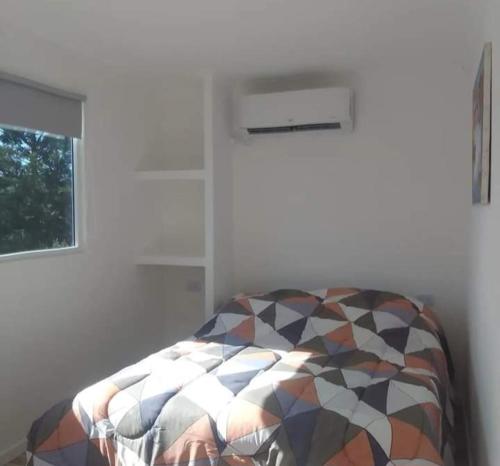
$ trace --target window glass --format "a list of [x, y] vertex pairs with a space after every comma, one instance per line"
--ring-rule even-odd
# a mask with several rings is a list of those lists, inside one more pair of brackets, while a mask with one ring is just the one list
[[0, 255], [31, 251], [65, 248], [75, 246], [74, 183], [74, 167], [73, 138], [58, 136], [39, 131], [0, 127]]

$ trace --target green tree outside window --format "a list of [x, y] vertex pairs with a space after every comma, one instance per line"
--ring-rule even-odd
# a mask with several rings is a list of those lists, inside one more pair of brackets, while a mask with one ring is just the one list
[[0, 254], [67, 247], [75, 245], [73, 187], [73, 142], [71, 138], [51, 135], [43, 132], [0, 128]]

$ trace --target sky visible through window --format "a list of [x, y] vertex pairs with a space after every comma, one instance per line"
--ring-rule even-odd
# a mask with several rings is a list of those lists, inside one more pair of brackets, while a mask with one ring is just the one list
[[75, 245], [73, 186], [73, 141], [70, 137], [55, 136], [44, 132], [0, 127], [0, 255], [21, 252], [67, 247]]

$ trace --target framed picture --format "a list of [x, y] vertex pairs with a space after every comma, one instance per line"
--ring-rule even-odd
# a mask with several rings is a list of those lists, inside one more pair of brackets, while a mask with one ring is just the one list
[[491, 151], [491, 119], [492, 77], [492, 43], [487, 43], [484, 48], [474, 86], [473, 97], [473, 191], [473, 204], [489, 204], [490, 200], [490, 181]]

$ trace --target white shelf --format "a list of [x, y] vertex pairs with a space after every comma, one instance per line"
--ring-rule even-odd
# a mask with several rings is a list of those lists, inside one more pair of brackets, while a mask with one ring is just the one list
[[[216, 308], [233, 294], [231, 233], [232, 161], [230, 123], [227, 119], [231, 107], [233, 82], [223, 79], [217, 80], [209, 73], [204, 73], [202, 78], [169, 83], [151, 102], [147, 110], [154, 115], [155, 124], [148, 126], [144, 154], [131, 177], [137, 184], [138, 207], [142, 205], [137, 231], [136, 264], [156, 269], [152, 274], [160, 274], [165, 287], [169, 310], [192, 309], [203, 306], [207, 317], [211, 316]], [[189, 282], [202, 284], [200, 293], [194, 293], [189, 288]]]
[[143, 170], [135, 172], [137, 179], [142, 180], [205, 180], [205, 170], [156, 170], [142, 171]]
[[157, 265], [172, 266], [195, 267], [206, 267], [206, 261], [205, 257], [201, 256], [170, 255], [154, 254], [148, 254], [146, 255], [142, 255], [137, 258], [136, 263], [140, 265]]

